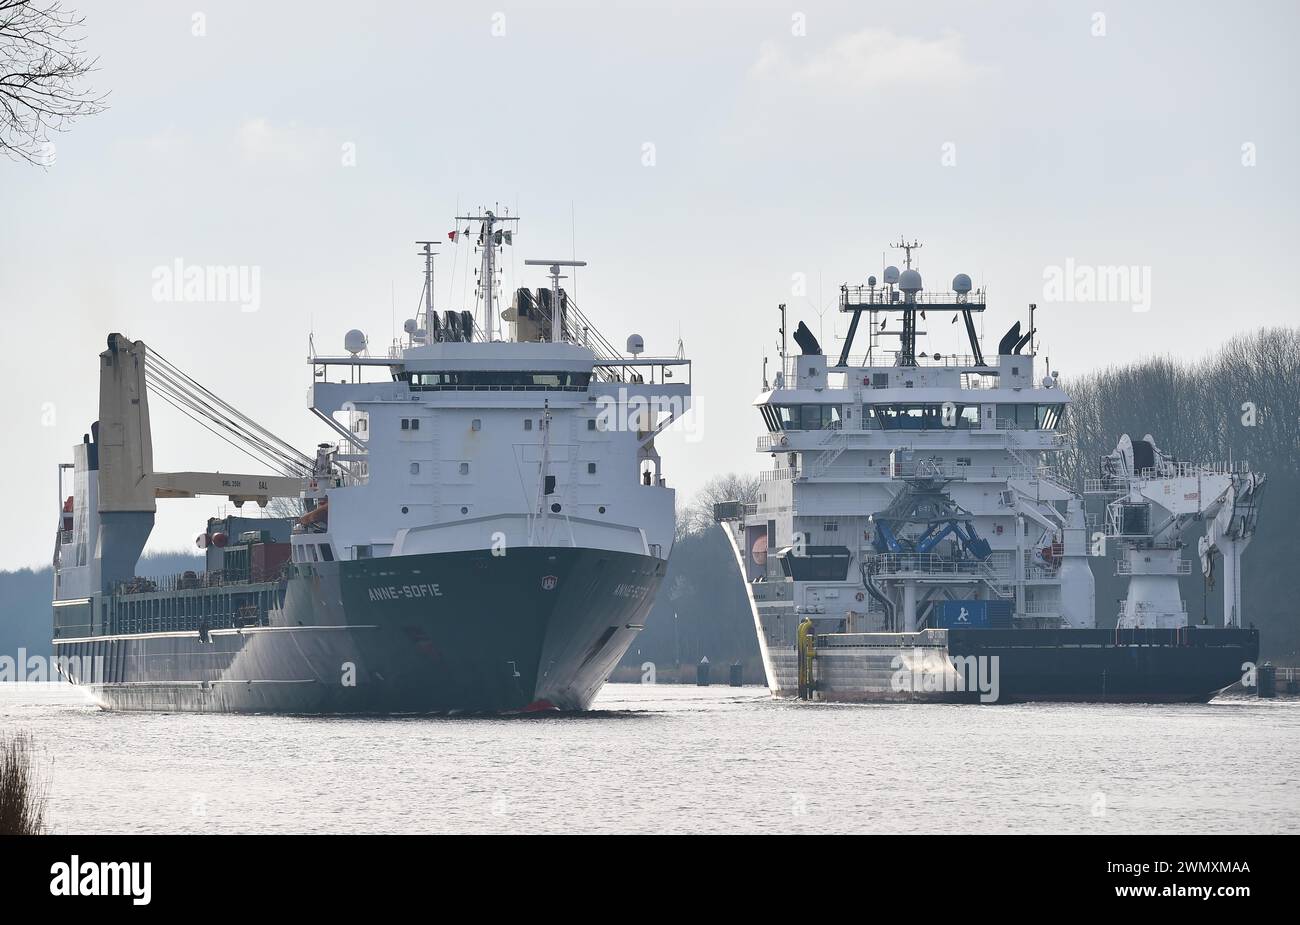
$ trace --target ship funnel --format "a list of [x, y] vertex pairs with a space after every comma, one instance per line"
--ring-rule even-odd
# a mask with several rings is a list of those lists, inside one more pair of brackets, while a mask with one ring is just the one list
[[822, 351], [819, 342], [804, 322], [800, 321], [793, 335], [795, 342], [800, 348], [803, 355], [820, 355]]

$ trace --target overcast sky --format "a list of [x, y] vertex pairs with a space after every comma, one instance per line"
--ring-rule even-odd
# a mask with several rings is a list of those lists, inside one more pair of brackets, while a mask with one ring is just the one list
[[[543, 282], [522, 268], [523, 258], [577, 255], [591, 264], [578, 278], [578, 302], [615, 344], [637, 331], [651, 354], [672, 352], [680, 335], [693, 362], [701, 439], [662, 438], [668, 481], [689, 493], [713, 474], [768, 465], [752, 448], [761, 422], [750, 406], [777, 335], [776, 303], [788, 302], [833, 351], [845, 325], [832, 306], [840, 283], [880, 270], [883, 249], [901, 234], [924, 241], [918, 266], [931, 287], [962, 270], [989, 288], [988, 336], [995, 338], [1037, 301], [1042, 346], [1063, 376], [1159, 352], [1199, 357], [1231, 333], [1295, 320], [1297, 226], [1296, 3], [1109, 2], [620, 4], [108, 2], [73, 0], [87, 18], [87, 50], [101, 58], [95, 86], [111, 92], [110, 109], [60, 136], [48, 171], [0, 160], [0, 295], [10, 389], [0, 569], [49, 563], [56, 524], [55, 470], [97, 413], [97, 356], [111, 330], [143, 341], [303, 449], [326, 435], [308, 412], [307, 336], [334, 352], [351, 326], [385, 344], [419, 299], [420, 265], [412, 241], [446, 236], [454, 210], [501, 203], [523, 216], [504, 284]], [[154, 300], [154, 268], [184, 265], [245, 265], [261, 273], [257, 312], [229, 302], [171, 303]], [[1047, 303], [1044, 274], [1067, 263], [1092, 267], [1135, 266], [1149, 279], [1148, 311], [1113, 301]], [[156, 401], [153, 442], [158, 469], [248, 471], [253, 464]], [[151, 548], [188, 548], [218, 501], [162, 502]], [[439, 296], [442, 307], [464, 304], [467, 248], [445, 248]], [[926, 343], [930, 352], [956, 349], [958, 326], [942, 325]]]

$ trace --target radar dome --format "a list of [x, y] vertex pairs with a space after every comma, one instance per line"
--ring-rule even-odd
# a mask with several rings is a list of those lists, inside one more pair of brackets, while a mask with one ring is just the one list
[[347, 332], [345, 336], [344, 343], [345, 350], [354, 356], [365, 350], [367, 345], [367, 339], [363, 332], [357, 329], [352, 329]]
[[869, 276], [867, 281], [869, 287], [875, 287], [877, 284], [877, 278], [873, 275]]
[[971, 292], [972, 287], [971, 278], [966, 274], [960, 273], [953, 277], [952, 286], [954, 292], [963, 294]]
[[903, 292], [913, 293], [921, 291], [922, 287], [921, 275], [916, 270], [908, 269], [902, 272], [899, 276], [899, 287]]
[[895, 266], [889, 266], [884, 269], [883, 278], [886, 285], [893, 285], [899, 281], [900, 274], [898, 268]]
[[644, 350], [644, 342], [641, 335], [633, 334], [627, 338], [627, 352], [634, 356], [639, 356]]
[[405, 320], [403, 327], [404, 332], [409, 335], [415, 333], [418, 328], [418, 323], [414, 318]]

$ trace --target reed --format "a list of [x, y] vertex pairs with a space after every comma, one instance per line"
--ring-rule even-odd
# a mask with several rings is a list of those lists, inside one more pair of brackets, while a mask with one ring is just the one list
[[47, 798], [47, 785], [40, 772], [32, 736], [24, 731], [10, 734], [0, 734], [0, 835], [36, 835], [44, 833]]

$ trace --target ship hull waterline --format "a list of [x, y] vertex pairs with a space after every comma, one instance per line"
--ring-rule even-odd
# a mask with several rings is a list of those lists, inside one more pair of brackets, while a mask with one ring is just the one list
[[84, 686], [105, 709], [133, 711], [275, 713], [506, 713], [538, 710], [585, 711], [644, 624], [666, 566], [654, 556], [581, 548], [525, 548], [496, 557], [487, 550], [313, 564], [287, 581], [284, 606], [266, 625], [206, 632], [151, 633], [54, 640], [56, 656], [76, 656], [80, 665], [99, 665], [100, 675]]
[[[1206, 703], [1241, 680], [1258, 661], [1259, 635], [1256, 629], [1189, 628], [1180, 630], [1001, 630], [969, 629], [932, 633], [929, 645], [912, 647], [827, 646], [817, 652], [813, 697], [830, 702], [1035, 703]], [[769, 650], [766, 661], [773, 669], [768, 682], [774, 697], [798, 696], [798, 658], [792, 647]], [[977, 672], [963, 675], [963, 689], [924, 690], [911, 670], [918, 661], [928, 663], [917, 668], [932, 676], [953, 675], [951, 665], [971, 665]], [[975, 681], [991, 678], [996, 659], [996, 685], [980, 690]]]

